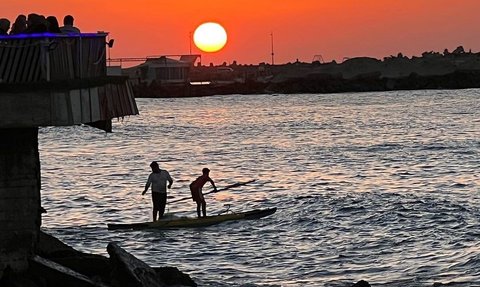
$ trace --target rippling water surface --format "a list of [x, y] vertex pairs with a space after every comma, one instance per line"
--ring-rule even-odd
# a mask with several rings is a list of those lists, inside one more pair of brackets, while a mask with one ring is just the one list
[[[39, 135], [42, 172], [42, 204], [48, 211], [43, 220], [43, 229], [79, 250], [106, 255], [106, 245], [113, 240], [151, 266], [174, 266], [187, 273], [201, 286], [346, 286], [363, 279], [377, 286], [431, 286], [435, 282], [450, 283], [454, 286], [480, 286], [480, 90], [455, 90], [316, 95], [233, 95], [202, 98], [164, 99], [137, 99], [140, 115], [114, 122], [114, 132], [110, 134], [88, 127], [42, 128]], [[257, 178], [253, 184], [207, 196], [208, 213], [219, 213], [229, 203], [236, 212], [256, 208], [278, 207], [277, 214], [258, 220], [234, 222], [203, 228], [161, 231], [108, 231], [105, 224], [145, 221], [151, 218], [150, 196], [140, 196], [153, 160], [158, 160], [162, 168], [168, 169], [175, 181], [169, 195], [181, 198], [189, 195], [188, 183], [200, 174], [202, 167], [208, 166], [218, 187]], [[169, 204], [169, 212], [184, 216], [195, 216], [195, 204], [190, 200]]]

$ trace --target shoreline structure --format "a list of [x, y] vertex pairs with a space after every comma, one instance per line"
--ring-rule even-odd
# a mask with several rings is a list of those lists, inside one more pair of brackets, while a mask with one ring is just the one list
[[[152, 97], [205, 96], [217, 94], [260, 93], [321, 93], [402, 89], [445, 88], [468, 88], [480, 86], [480, 53], [467, 53], [460, 46], [452, 53], [424, 53], [423, 57], [409, 59], [400, 55], [379, 60], [370, 58], [352, 58], [340, 64], [314, 62], [310, 64], [297, 62], [283, 65], [250, 65], [194, 66], [195, 61], [167, 61], [166, 57], [147, 60], [144, 65], [123, 70], [125, 77], [107, 74], [106, 33], [63, 35], [45, 33], [22, 37], [0, 37], [0, 148], [0, 286], [14, 286], [197, 286], [191, 278], [174, 267], [152, 268], [124, 250], [114, 242], [106, 247], [111, 258], [79, 252], [41, 231], [41, 214], [46, 211], [41, 207], [40, 156], [38, 149], [38, 127], [88, 124], [106, 131], [111, 131], [111, 119], [139, 114], [130, 85], [135, 84], [136, 97]], [[352, 286], [371, 286], [365, 281], [360, 281]], [[154, 75], [155, 79], [149, 79], [149, 75]]]
[[204, 66], [199, 63], [171, 59], [167, 57], [149, 58], [141, 65], [122, 69], [121, 74], [128, 76], [134, 88], [136, 97], [188, 97], [233, 94], [270, 94], [363, 92], [375, 91], [476, 88], [480, 87], [480, 53], [467, 52], [460, 45], [452, 52], [424, 52], [421, 57], [405, 57], [400, 53], [396, 56], [385, 57], [381, 60], [368, 57], [358, 57], [347, 59], [341, 63], [332, 62], [324, 63], [317, 61], [310, 63], [298, 62], [275, 65], [263, 63], [256, 65], [239, 65], [235, 62], [229, 65], [225, 63], [219, 66]]

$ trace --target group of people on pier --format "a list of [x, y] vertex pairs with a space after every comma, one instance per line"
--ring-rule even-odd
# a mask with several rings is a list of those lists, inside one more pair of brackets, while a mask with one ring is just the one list
[[[174, 182], [168, 171], [160, 169], [157, 162], [153, 161], [150, 165], [152, 171], [149, 176], [142, 195], [144, 195], [148, 190], [151, 185], [152, 187], [153, 217], [153, 221], [157, 221], [157, 214], [159, 219], [163, 217], [167, 201], [167, 186], [169, 190]], [[200, 176], [191, 183], [189, 187], [191, 192], [192, 200], [196, 202], [197, 206], [197, 213], [198, 217], [206, 217], [206, 203], [202, 191], [203, 186], [208, 182], [210, 182], [216, 193], [217, 189], [214, 182], [209, 176], [210, 170], [207, 168], [202, 168], [202, 175]]]
[[14, 23], [10, 26], [11, 22], [5, 18], [0, 18], [0, 36], [14, 35], [23, 34], [46, 33], [53, 33], [76, 34], [80, 33], [80, 30], [74, 26], [74, 20], [73, 16], [69, 15], [65, 15], [63, 22], [64, 26], [59, 26], [58, 19], [54, 16], [50, 16], [46, 17], [42, 15], [32, 13], [27, 16], [22, 14], [17, 17]]

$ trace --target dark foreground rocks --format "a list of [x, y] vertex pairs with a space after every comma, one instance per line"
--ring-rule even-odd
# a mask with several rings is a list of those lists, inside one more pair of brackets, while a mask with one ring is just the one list
[[24, 274], [16, 274], [7, 269], [0, 281], [0, 287], [48, 287], [52, 286], [87, 287], [165, 287], [198, 286], [189, 276], [174, 267], [163, 267], [153, 268], [148, 265], [123, 249], [117, 243], [109, 243], [107, 247], [109, 258], [100, 255], [96, 255], [80, 252], [66, 245], [57, 239], [47, 234], [41, 232], [40, 238], [36, 254], [30, 260], [29, 268]]
[[[151, 267], [128, 252], [115, 243], [109, 243], [107, 247], [109, 258], [99, 255], [89, 254], [78, 251], [47, 234], [41, 232], [38, 247], [36, 253], [30, 260], [30, 267], [25, 273], [19, 274], [13, 272], [7, 268], [0, 280], [0, 287], [54, 287], [58, 286], [75, 287], [188, 287], [197, 285], [188, 275], [173, 267]], [[350, 287], [372, 287], [367, 281], [361, 280]], [[434, 283], [432, 287], [451, 286], [448, 284]]]
[[353, 285], [351, 286], [354, 287], [371, 287], [371, 286], [367, 281], [361, 280], [359, 281]]

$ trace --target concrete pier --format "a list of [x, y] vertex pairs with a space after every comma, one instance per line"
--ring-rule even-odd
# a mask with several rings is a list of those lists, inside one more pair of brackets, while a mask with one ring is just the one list
[[41, 222], [41, 197], [40, 156], [38, 150], [38, 128], [48, 126], [63, 126], [87, 124], [107, 131], [111, 131], [111, 119], [139, 114], [132, 90], [125, 77], [108, 76], [106, 72], [106, 33], [97, 33], [70, 35], [44, 33], [40, 34], [5, 36], [0, 36], [0, 279], [7, 268], [15, 273], [27, 270], [29, 260], [33, 258], [37, 246]]
[[41, 221], [40, 206], [40, 164], [38, 148], [38, 128], [0, 129], [0, 235], [0, 270], [2, 271], [8, 266], [14, 270], [22, 270], [27, 268], [27, 259], [32, 255], [36, 243]]

